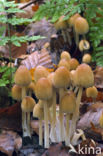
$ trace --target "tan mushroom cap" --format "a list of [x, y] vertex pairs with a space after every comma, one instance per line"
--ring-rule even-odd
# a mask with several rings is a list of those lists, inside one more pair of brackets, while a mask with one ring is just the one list
[[78, 68], [79, 63], [77, 59], [73, 58], [69, 61], [70, 66], [70, 70], [76, 70], [77, 66]]
[[86, 89], [86, 96], [89, 97], [96, 98], [98, 94], [98, 91], [96, 87], [94, 86], [92, 87], [90, 87]]
[[40, 107], [39, 103], [38, 105], [37, 103], [33, 109], [33, 117], [36, 117], [43, 120], [44, 118], [44, 109]]
[[69, 70], [65, 67], [62, 66], [60, 67], [55, 71], [53, 83], [56, 88], [64, 88], [67, 87], [65, 88], [69, 87], [70, 83], [70, 74]]
[[22, 90], [20, 86], [16, 85], [15, 84], [12, 88], [12, 92], [11, 90], [13, 99], [20, 101], [22, 98], [21, 94], [22, 96]]
[[23, 98], [21, 105], [22, 111], [25, 112], [32, 112], [34, 107], [36, 103], [34, 99], [32, 97], [28, 96], [24, 97], [26, 98]]
[[69, 53], [70, 52], [65, 51], [64, 50], [61, 54], [60, 58], [62, 59], [66, 59], [68, 62], [71, 58], [71, 57]]
[[51, 82], [46, 78], [41, 78], [37, 81], [35, 89], [35, 93], [37, 98], [43, 100], [48, 100], [52, 97], [53, 93], [53, 88]]
[[75, 28], [75, 32], [82, 35], [87, 33], [89, 31], [89, 27], [88, 23], [86, 19], [82, 17], [78, 17], [75, 21], [74, 28]]
[[90, 66], [84, 63], [82, 64], [81, 64], [77, 67], [75, 75], [76, 85], [79, 86], [87, 88], [93, 86], [94, 84], [94, 77], [93, 72]]
[[84, 63], [88, 63], [87, 64], [91, 62], [92, 58], [90, 54], [85, 54], [82, 59], [83, 64]]
[[61, 59], [59, 62], [58, 67], [64, 66], [65, 67], [69, 70], [70, 70], [70, 66], [69, 62], [65, 59]]
[[71, 28], [72, 27], [73, 27], [76, 19], [79, 17], [81, 17], [80, 14], [77, 13], [75, 14], [68, 19], [67, 22]]
[[75, 110], [76, 104], [76, 98], [74, 93], [73, 92], [69, 92], [67, 93], [62, 97], [61, 102], [61, 111], [64, 113], [68, 113], [72, 114]]
[[35, 93], [35, 85], [37, 85], [33, 82], [32, 81], [29, 85], [28, 87], [27, 85], [27, 91], [33, 91], [31, 92]]
[[70, 75], [71, 83], [74, 87], [76, 84], [75, 80], [76, 82], [75, 77], [75, 70], [71, 70], [73, 71], [70, 71]]
[[32, 80], [31, 75], [29, 71], [26, 67], [22, 65], [22, 66], [19, 67], [16, 72], [14, 76], [14, 80], [16, 84], [22, 86], [26, 86], [30, 84]]
[[37, 82], [40, 78], [45, 77], [46, 77], [50, 74], [49, 73], [45, 67], [43, 66], [39, 66], [41, 65], [37, 66], [35, 70], [34, 75], [35, 82]]
[[79, 49], [82, 53], [82, 51], [90, 49], [90, 45], [88, 41], [86, 40], [81, 40], [79, 43]]
[[61, 16], [58, 21], [55, 22], [54, 25], [56, 29], [56, 30], [65, 29], [67, 28], [67, 22], [64, 20], [63, 20], [65, 16]]

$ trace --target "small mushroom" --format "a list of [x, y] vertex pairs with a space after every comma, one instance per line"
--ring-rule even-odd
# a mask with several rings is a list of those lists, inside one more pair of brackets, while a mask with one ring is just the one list
[[[14, 76], [14, 80], [16, 84], [20, 86], [22, 89], [22, 100], [25, 98], [26, 94], [26, 87], [30, 84], [32, 80], [31, 75], [29, 71], [26, 67], [22, 65], [22, 66], [19, 67], [16, 72]], [[23, 111], [22, 114], [22, 122], [23, 136], [26, 136], [27, 134], [25, 130], [26, 128], [26, 115]]]
[[63, 51], [61, 54], [60, 58], [63, 59], [67, 59], [65, 60], [70, 61], [71, 57], [68, 51]]
[[85, 63], [89, 64], [91, 62], [92, 58], [90, 54], [84, 54], [83, 59], [82, 57], [82, 62]]
[[86, 35], [84, 34], [88, 33], [89, 29], [89, 25], [86, 19], [82, 17], [79, 17], [75, 20], [74, 27], [76, 34], [76, 44], [78, 47], [79, 43], [79, 35]]
[[45, 148], [49, 148], [49, 128], [48, 123], [49, 119], [48, 115], [49, 111], [48, 113], [49, 109], [48, 108], [48, 104], [47, 100], [51, 99], [53, 95], [53, 89], [52, 85], [48, 79], [43, 77], [44, 78], [41, 78], [37, 81], [35, 89], [35, 94], [38, 99], [40, 99], [44, 101], [44, 114], [45, 128], [45, 141], [44, 139], [45, 143]]
[[42, 147], [43, 143], [43, 136], [42, 133], [43, 135], [42, 126], [42, 121], [44, 118], [44, 109], [42, 108], [41, 107], [38, 101], [38, 104], [36, 104], [33, 110], [33, 116], [38, 118], [39, 120], [39, 145], [41, 145]]
[[70, 91], [71, 92], [67, 92], [61, 99], [61, 104], [60, 102], [61, 108], [62, 113], [66, 113], [66, 131], [65, 140], [66, 146], [69, 146], [70, 144], [70, 136], [69, 127], [70, 123], [69, 125], [70, 115], [74, 113], [76, 105], [76, 98], [74, 93]]
[[32, 112], [34, 107], [36, 103], [34, 99], [32, 97], [28, 96], [24, 97], [26, 98], [23, 98], [21, 105], [22, 111], [26, 114], [27, 112], [26, 121], [26, 129], [25, 133], [28, 133], [25, 135], [31, 137], [30, 124], [30, 112]]
[[[59, 90], [59, 101], [60, 103], [61, 99], [65, 93], [65, 89], [67, 89], [70, 85], [70, 74], [69, 70], [65, 67], [62, 66], [58, 68], [55, 72], [53, 80], [53, 83], [56, 89], [57, 87]], [[63, 116], [61, 108], [61, 105], [59, 105], [59, 113], [60, 127], [60, 141], [64, 141], [63, 126]]]
[[12, 91], [11, 91], [13, 99], [18, 100], [16, 101], [21, 101], [22, 97], [22, 88], [19, 86], [15, 84], [12, 88]]
[[75, 75], [75, 80], [76, 84], [79, 88], [77, 97], [76, 102], [76, 106], [75, 113], [73, 115], [72, 125], [71, 128], [72, 126], [71, 131], [73, 135], [74, 132], [76, 127], [76, 123], [78, 119], [79, 115], [79, 108], [81, 100], [82, 92], [83, 88], [87, 88], [93, 86], [94, 84], [94, 77], [93, 72], [90, 66], [86, 64], [81, 64], [77, 67]]
[[[81, 17], [81, 15], [77, 13], [76, 13], [70, 17], [67, 21], [67, 23], [68, 23], [70, 28], [73, 28], [74, 39], [75, 37], [76, 37], [74, 27], [75, 21], [78, 17]], [[75, 39], [75, 40], [76, 40], [77, 39]]]
[[79, 43], [79, 50], [82, 52], [86, 50], [89, 50], [90, 48], [90, 44], [87, 40], [83, 39], [85, 40], [81, 40]]
[[[71, 39], [69, 35], [69, 33], [66, 35], [67, 32], [64, 31], [67, 29], [68, 25], [66, 20], [64, 20], [64, 17], [66, 16], [61, 16], [58, 21], [55, 22], [54, 25], [57, 31], [61, 30], [63, 36], [64, 42], [67, 42], [67, 38], [69, 43], [71, 46]], [[68, 39], [67, 37], [68, 34]]]
[[69, 62], [70, 66], [70, 70], [76, 70], [77, 66], [78, 68], [79, 63], [77, 59], [73, 58], [72, 59], [71, 58]]
[[93, 102], [97, 101], [96, 100], [97, 94], [98, 96], [98, 91], [96, 87], [94, 86], [92, 87], [90, 87], [86, 89], [86, 96], [88, 97], [92, 97], [93, 98]]
[[69, 70], [70, 70], [70, 66], [69, 62], [65, 59], [61, 59], [59, 62], [58, 67], [64, 66], [65, 67]]

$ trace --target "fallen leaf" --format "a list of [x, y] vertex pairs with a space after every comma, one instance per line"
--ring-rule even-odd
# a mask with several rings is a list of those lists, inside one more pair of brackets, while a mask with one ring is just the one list
[[[41, 156], [70, 156], [69, 152], [69, 148], [64, 147], [60, 142], [59, 144], [53, 145]], [[76, 155], [75, 154], [75, 156], [76, 156]]]
[[[15, 149], [17, 152], [22, 146], [22, 138], [16, 133], [12, 131], [3, 131], [0, 135], [0, 151], [8, 155], [8, 156], [12, 156], [12, 155]], [[18, 140], [20, 141], [17, 141]]]
[[12, 130], [16, 131], [21, 132], [21, 108], [20, 103], [17, 103], [13, 105], [12, 106], [0, 109], [0, 128], [3, 129]]

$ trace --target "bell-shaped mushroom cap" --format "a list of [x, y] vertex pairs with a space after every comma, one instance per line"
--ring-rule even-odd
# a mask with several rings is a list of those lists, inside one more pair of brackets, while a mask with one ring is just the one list
[[71, 70], [73, 71], [70, 71], [70, 75], [71, 83], [74, 87], [76, 84], [75, 80], [76, 82], [75, 77], [75, 70]]
[[33, 117], [36, 117], [43, 120], [44, 118], [44, 109], [40, 107], [39, 103], [38, 105], [37, 103], [33, 109]]
[[89, 27], [88, 23], [86, 19], [82, 17], [78, 17], [75, 21], [74, 28], [75, 28], [75, 32], [82, 35], [87, 33], [89, 31]]
[[37, 82], [40, 78], [45, 77], [46, 77], [50, 74], [49, 73], [45, 67], [43, 66], [39, 66], [41, 65], [37, 66], [35, 70], [34, 75], [35, 82]]
[[69, 70], [70, 70], [70, 66], [69, 62], [65, 59], [61, 59], [59, 62], [58, 67], [64, 66], [65, 67]]
[[81, 40], [79, 43], [79, 49], [82, 53], [82, 51], [90, 49], [90, 45], [88, 41], [86, 40]]
[[90, 54], [85, 54], [82, 59], [83, 64], [84, 63], [88, 63], [87, 64], [91, 62], [92, 58]]
[[75, 14], [68, 19], [67, 21], [70, 27], [73, 27], [76, 19], [79, 17], [81, 17], [80, 14], [77, 13]]
[[70, 91], [70, 92], [67, 93], [62, 97], [60, 105], [61, 105], [61, 111], [64, 113], [73, 113], [75, 110], [76, 105], [76, 101], [75, 94], [74, 93]]
[[32, 80], [31, 75], [29, 71], [26, 67], [22, 65], [22, 66], [19, 67], [16, 72], [14, 76], [14, 80], [17, 85], [21, 86], [25, 86], [29, 85]]
[[76, 70], [77, 66], [78, 68], [79, 63], [77, 59], [73, 58], [69, 61], [70, 66], [70, 70]]
[[15, 84], [12, 88], [12, 92], [11, 90], [13, 99], [20, 101], [22, 98], [21, 94], [22, 96], [22, 90], [20, 86], [16, 85]]
[[92, 87], [90, 87], [86, 89], [86, 96], [89, 97], [96, 98], [98, 94], [98, 91], [96, 87], [94, 86]]
[[57, 30], [66, 29], [67, 27], [67, 23], [64, 19], [65, 16], [61, 16], [58, 21], [55, 22], [54, 25], [56, 29]]
[[43, 100], [47, 100], [51, 98], [53, 94], [53, 88], [51, 82], [46, 78], [41, 78], [37, 81], [35, 89], [35, 94], [37, 98]]
[[26, 98], [23, 98], [21, 105], [22, 111], [25, 112], [32, 112], [34, 107], [36, 103], [34, 99], [32, 97], [28, 96], [24, 97]]
[[70, 52], [65, 51], [64, 50], [61, 54], [60, 58], [62, 59], [66, 59], [68, 62], [71, 58], [71, 57], [69, 53]]
[[62, 66], [60, 67], [55, 71], [53, 83], [56, 88], [65, 88], [66, 87], [67, 88], [70, 84], [70, 74], [69, 70], [65, 67]]
[[29, 85], [28, 87], [27, 85], [27, 91], [33, 91], [31, 92], [35, 93], [35, 85], [37, 85], [33, 82], [32, 81]]
[[84, 64], [81, 64], [77, 67], [75, 75], [76, 85], [79, 86], [87, 88], [93, 86], [94, 84], [94, 77], [93, 72], [90, 66], [86, 64], [82, 63]]

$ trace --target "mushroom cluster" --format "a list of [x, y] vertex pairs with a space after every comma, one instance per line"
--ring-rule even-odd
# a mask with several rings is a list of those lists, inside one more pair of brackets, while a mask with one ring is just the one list
[[[50, 144], [50, 138], [52, 142], [60, 142], [65, 141], [66, 146], [71, 146], [71, 143], [74, 142], [73, 137], [76, 131], [76, 124], [79, 117], [79, 111], [80, 105], [83, 89], [88, 88], [87, 90], [87, 94], [92, 94], [88, 96], [92, 96], [94, 99], [97, 94], [98, 93], [94, 89], [93, 84], [94, 86], [94, 77], [93, 72], [91, 68], [88, 64], [84, 63], [80, 64], [79, 63], [75, 58], [71, 58], [69, 52], [65, 51], [64, 50], [61, 54], [59, 63], [55, 71], [50, 73], [45, 67], [41, 66], [40, 65], [35, 68], [34, 75], [34, 82], [31, 82], [31, 76], [29, 72], [26, 67], [22, 66], [20, 66], [17, 70], [15, 74], [14, 81], [15, 79], [15, 84], [12, 89], [12, 94], [13, 98], [17, 100], [21, 100], [22, 118], [23, 137], [24, 136], [31, 136], [30, 127], [30, 112], [33, 112], [33, 116], [38, 118], [39, 122], [39, 145], [43, 146], [43, 137], [44, 139], [44, 146], [45, 148], [49, 148]], [[32, 90], [34, 92], [36, 97], [38, 100], [37, 104], [35, 101], [31, 96], [31, 94]], [[57, 134], [56, 126], [58, 119], [59, 121], [59, 125], [58, 129], [59, 133]], [[44, 125], [44, 138], [43, 135], [43, 123]], [[59, 108], [59, 113], [57, 113], [57, 109], [55, 108]], [[64, 124], [64, 118], [66, 122]]]
[[72, 44], [72, 41], [75, 41], [76, 46], [82, 54], [82, 57], [85, 53], [89, 55], [85, 55], [83, 59], [82, 60], [83, 63], [89, 63], [91, 62], [91, 58], [90, 54], [87, 53], [90, 51], [88, 51], [90, 48], [90, 44], [88, 40], [87, 42], [86, 35], [89, 31], [89, 26], [88, 22], [85, 17], [83, 17], [78, 13], [76, 13], [70, 17], [68, 18], [70, 19], [66, 19], [65, 16], [61, 16], [54, 24], [55, 29], [56, 27], [57, 32], [59, 31], [63, 37], [64, 41], [64, 43], [69, 43], [70, 48]]

